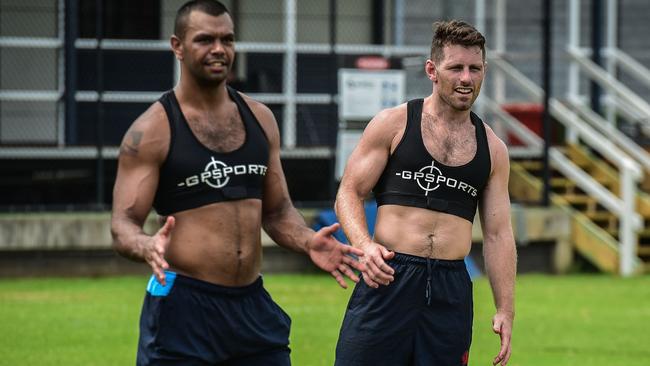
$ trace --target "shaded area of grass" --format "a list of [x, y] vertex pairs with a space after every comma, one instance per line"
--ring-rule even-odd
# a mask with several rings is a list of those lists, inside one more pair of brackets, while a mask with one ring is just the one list
[[[147, 278], [137, 277], [117, 277], [93, 279], [42, 279], [0, 280], [0, 365], [134, 365], [138, 327], [138, 319]], [[650, 276], [627, 279], [598, 275], [551, 276], [528, 275], [517, 278], [517, 311], [513, 344], [514, 350], [510, 365], [647, 365], [650, 361], [650, 350], [647, 346], [650, 335]], [[293, 318], [291, 342], [293, 364], [297, 366], [332, 365], [339, 328], [351, 289], [341, 290], [330, 277], [315, 275], [265, 275], [265, 284], [272, 296]], [[490, 324], [494, 309], [488, 283], [483, 277], [474, 283], [475, 299], [474, 335], [470, 363], [477, 365], [488, 365], [499, 350], [499, 338], [492, 333]]]

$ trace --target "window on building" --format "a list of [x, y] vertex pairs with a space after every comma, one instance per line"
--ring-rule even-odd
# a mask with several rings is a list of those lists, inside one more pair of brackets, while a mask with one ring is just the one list
[[[102, 0], [103, 10], [103, 34], [102, 38], [121, 39], [159, 39], [160, 35], [161, 19], [161, 11], [160, 0], [140, 0], [136, 1], [126, 0]], [[97, 10], [97, 0], [80, 0], [79, 5], [79, 38], [96, 38]]]

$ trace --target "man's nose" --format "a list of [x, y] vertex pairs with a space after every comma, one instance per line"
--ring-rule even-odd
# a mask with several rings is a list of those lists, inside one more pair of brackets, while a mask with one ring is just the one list
[[214, 41], [211, 48], [211, 53], [214, 53], [221, 54], [225, 52], [224, 49], [223, 43], [219, 40]]
[[460, 76], [460, 81], [464, 84], [466, 84], [471, 83], [472, 79], [470, 70], [468, 69], [470, 68], [464, 68]]

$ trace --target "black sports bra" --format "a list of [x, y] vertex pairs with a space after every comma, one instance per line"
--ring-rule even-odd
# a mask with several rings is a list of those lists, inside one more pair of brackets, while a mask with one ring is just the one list
[[491, 168], [490, 154], [484, 125], [481, 119], [472, 112], [470, 116], [476, 132], [477, 149], [474, 158], [469, 162], [461, 166], [447, 166], [435, 160], [429, 153], [423, 143], [421, 131], [421, 123], [423, 99], [418, 99], [407, 102], [407, 122], [404, 136], [390, 158], [373, 191], [378, 205], [392, 204], [424, 208], [447, 213], [464, 218], [472, 222], [477, 210], [478, 201], [487, 183]]
[[160, 170], [159, 182], [153, 206], [160, 215], [167, 215], [217, 202], [253, 198], [262, 199], [263, 183], [267, 168], [269, 153], [269, 144], [263, 129], [246, 103], [236, 90], [228, 87], [228, 95], [236, 103], [245, 127], [246, 135], [243, 145], [235, 151], [224, 153], [213, 151], [202, 144], [193, 133], [183, 115], [173, 90], [167, 92], [159, 100], [165, 109], [170, 125], [171, 137], [168, 155]]

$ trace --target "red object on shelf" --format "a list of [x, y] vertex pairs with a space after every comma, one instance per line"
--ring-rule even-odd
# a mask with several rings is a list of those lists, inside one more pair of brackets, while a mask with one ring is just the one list
[[355, 66], [360, 69], [373, 70], [382, 70], [390, 68], [390, 61], [384, 57], [378, 56], [361, 56], [355, 60]]
[[[511, 104], [506, 104], [502, 105], [502, 109], [504, 110], [521, 122], [532, 131], [539, 136], [542, 137], [543, 131], [543, 124], [542, 120], [543, 112], [543, 105], [534, 103], [513, 103]], [[525, 144], [512, 133], [508, 133], [508, 145], [513, 146], [521, 146]]]

